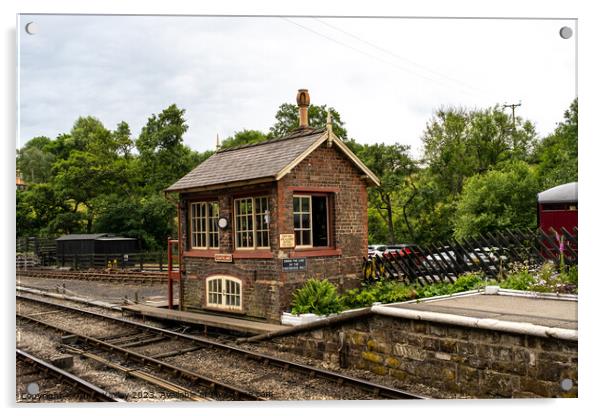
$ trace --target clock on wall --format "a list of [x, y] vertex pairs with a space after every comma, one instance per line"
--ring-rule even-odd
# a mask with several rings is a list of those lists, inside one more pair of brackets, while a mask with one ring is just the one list
[[224, 229], [228, 227], [229, 222], [227, 218], [225, 217], [220, 217], [218, 221], [218, 224], [219, 228]]

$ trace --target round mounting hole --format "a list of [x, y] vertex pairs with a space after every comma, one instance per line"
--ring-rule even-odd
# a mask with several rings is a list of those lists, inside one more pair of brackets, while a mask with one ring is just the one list
[[572, 28], [565, 26], [561, 28], [559, 32], [561, 38], [566, 39], [572, 38], [573, 32]]
[[570, 379], [566, 378], [561, 381], [561, 388], [565, 391], [570, 391], [573, 386], [573, 381]]
[[35, 395], [39, 394], [40, 389], [38, 384], [34, 382], [27, 384], [27, 393], [31, 395]]
[[38, 25], [34, 22], [30, 22], [25, 25], [25, 31], [30, 35], [35, 35], [38, 31]]

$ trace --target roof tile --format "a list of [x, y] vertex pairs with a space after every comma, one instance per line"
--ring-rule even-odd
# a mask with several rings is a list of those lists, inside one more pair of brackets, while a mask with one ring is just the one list
[[180, 191], [195, 188], [261, 178], [274, 177], [285, 167], [305, 151], [323, 135], [324, 129], [315, 130], [297, 130], [284, 137], [263, 142], [230, 149], [225, 149], [217, 152], [169, 187], [165, 191]]

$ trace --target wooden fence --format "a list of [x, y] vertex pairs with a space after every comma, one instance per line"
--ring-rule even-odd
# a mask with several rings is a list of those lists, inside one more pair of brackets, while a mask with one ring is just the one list
[[[132, 269], [148, 271], [167, 271], [167, 254], [165, 250], [150, 252], [99, 254], [73, 254], [57, 255], [55, 238], [26, 237], [16, 239], [17, 268], [45, 266], [70, 267], [74, 269], [107, 268]], [[178, 257], [174, 255], [174, 265], [178, 266]]]
[[461, 275], [468, 272], [481, 272], [491, 278], [502, 279], [506, 276], [512, 265], [518, 263], [533, 268], [547, 261], [562, 262], [566, 265], [576, 265], [578, 260], [577, 239], [577, 227], [570, 231], [564, 228], [557, 231], [552, 229], [547, 232], [540, 230], [509, 230], [485, 233], [473, 238], [459, 239], [452, 239], [436, 245], [410, 246], [402, 250], [376, 255], [364, 260], [363, 268], [364, 278], [369, 281], [392, 279], [403, 281], [409, 284], [415, 283], [425, 285], [441, 282], [453, 282]]

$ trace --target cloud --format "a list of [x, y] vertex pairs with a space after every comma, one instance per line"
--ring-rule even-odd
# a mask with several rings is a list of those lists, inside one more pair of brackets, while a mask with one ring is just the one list
[[333, 106], [340, 112], [351, 136], [361, 142], [403, 142], [418, 151], [422, 132], [434, 109], [447, 105], [487, 107], [499, 103], [523, 100], [518, 114], [535, 122], [541, 134], [550, 133], [575, 95], [574, 40], [562, 40], [558, 35], [558, 27], [574, 24], [570, 21], [503, 20], [345, 19], [90, 16], [31, 16], [22, 16], [20, 26], [35, 19], [40, 29], [37, 35], [20, 37], [20, 145], [39, 134], [54, 137], [69, 130], [78, 116], [95, 115], [110, 129], [123, 119], [138, 133], [148, 117], [173, 103], [185, 109], [189, 127], [184, 141], [197, 151], [213, 147], [217, 132], [223, 138], [245, 128], [268, 131], [280, 103], [294, 101], [297, 88], [309, 88], [313, 103]]

